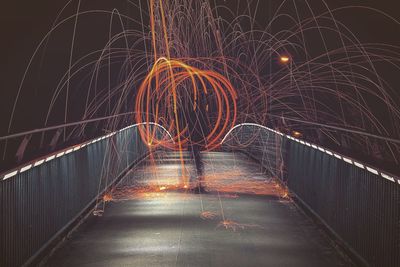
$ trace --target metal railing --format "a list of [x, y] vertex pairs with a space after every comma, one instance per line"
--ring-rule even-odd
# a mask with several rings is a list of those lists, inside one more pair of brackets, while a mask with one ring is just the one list
[[[30, 264], [72, 223], [86, 212], [96, 201], [105, 189], [110, 185], [122, 174], [147, 153], [147, 147], [142, 141], [138, 132], [138, 125], [134, 125], [85, 143], [64, 150], [34, 161], [14, 170], [9, 171], [0, 175], [0, 266], [26, 266]], [[155, 125], [159, 132], [166, 130], [160, 126]]]
[[314, 144], [285, 135], [274, 130], [260, 125], [252, 124], [241, 124], [234, 129], [224, 138], [223, 149], [239, 149], [244, 151], [260, 161], [263, 166], [286, 184], [296, 200], [322, 222], [327, 229], [344, 248], [350, 252], [358, 264], [367, 266], [386, 267], [396, 267], [400, 265], [400, 179], [383, 171], [377, 169]]
[[[242, 124], [231, 130], [223, 140], [223, 148], [245, 150], [260, 161], [264, 167], [286, 184], [300, 202], [319, 218], [334, 235], [366, 265], [375, 266], [400, 266], [400, 182], [399, 178], [316, 145], [288, 136], [266, 127], [254, 124]], [[0, 175], [0, 266], [16, 266], [27, 265], [72, 222], [93, 204], [102, 192], [136, 161], [147, 153], [147, 147], [140, 139], [136, 125], [121, 130], [82, 144], [52, 154]]]

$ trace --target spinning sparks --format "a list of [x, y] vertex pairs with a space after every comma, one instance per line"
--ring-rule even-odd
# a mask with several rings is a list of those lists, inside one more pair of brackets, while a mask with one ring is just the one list
[[[66, 49], [70, 61], [64, 74], [53, 75], [61, 78], [51, 82], [51, 88], [48, 102], [37, 106], [45, 116], [38, 116], [38, 129], [41, 125], [45, 130], [33, 141], [40, 147], [47, 142], [54, 146], [63, 141], [81, 138], [100, 129], [111, 132], [135, 123], [145, 123], [139, 130], [144, 143], [152, 150], [162, 148], [183, 151], [192, 143], [208, 151], [218, 149], [222, 138], [235, 124], [250, 122], [279, 129], [284, 132], [291, 132], [295, 129], [311, 142], [352, 151], [382, 161], [398, 165], [400, 126], [399, 96], [382, 74], [398, 71], [400, 47], [392, 44], [363, 43], [351, 29], [336, 17], [341, 11], [362, 14], [364, 7], [345, 7], [335, 10], [326, 5], [318, 11], [307, 1], [285, 1], [271, 11], [272, 5], [249, 3], [247, 9], [236, 8], [217, 5], [205, 0], [192, 1], [176, 0], [148, 0], [148, 10], [143, 9], [142, 4], [130, 2], [138, 12], [140, 21], [116, 10], [100, 11], [96, 8], [84, 10], [70, 1], [63, 7], [52, 27], [36, 49], [21, 81], [8, 125], [8, 132], [12, 133], [13, 125], [29, 111], [22, 109], [34, 100], [23, 98], [23, 91], [33, 87], [23, 85], [33, 76], [32, 69], [42, 69], [34, 64], [44, 48], [52, 50], [52, 34], [73, 23], [72, 42]], [[80, 46], [79, 20], [94, 15], [106, 19], [110, 26], [103, 31], [110, 37], [105, 45], [79, 57], [77, 52]], [[162, 135], [157, 135], [149, 122], [155, 122], [165, 127], [172, 135], [173, 143]], [[262, 18], [269, 21], [256, 21], [257, 8], [262, 6], [272, 15]], [[5, 144], [3, 155], [14, 155]], [[257, 140], [252, 136], [247, 136], [247, 145]], [[54, 122], [61, 124], [59, 128], [47, 128]], [[74, 14], [65, 14], [69, 9], [76, 10]], [[398, 26], [397, 20], [387, 22]], [[93, 117], [105, 119], [94, 122]], [[17, 137], [23, 141], [24, 134]], [[376, 12], [380, 17], [385, 14]], [[69, 121], [78, 122], [71, 125]]]
[[[207, 105], [217, 107], [217, 117], [214, 122], [209, 122], [210, 131], [199, 144], [203, 146], [208, 150], [212, 150], [219, 146], [219, 143], [227, 130], [234, 126], [236, 119], [236, 94], [235, 90], [228, 80], [218, 73], [211, 71], [204, 71], [187, 65], [178, 60], [170, 60], [166, 58], [160, 58], [156, 62], [151, 71], [146, 78], [139, 89], [136, 100], [136, 120], [146, 126], [138, 128], [145, 143], [155, 145], [161, 145], [168, 148], [180, 150], [187, 145], [190, 134], [187, 124], [183, 126], [181, 117], [185, 113], [179, 110], [183, 102], [187, 101], [192, 104], [192, 110], [187, 110], [187, 112], [195, 112], [198, 107], [197, 101], [202, 98], [201, 93], [205, 96], [209, 96]], [[152, 121], [165, 122], [168, 132], [175, 134], [173, 138], [176, 143], [166, 142], [157, 139], [154, 128], [152, 130], [146, 122]], [[193, 92], [188, 92], [188, 86]], [[193, 100], [188, 99], [192, 96]]]
[[[163, 38], [166, 57], [158, 57], [158, 48], [156, 39], [155, 12], [155, 0], [150, 0], [150, 21], [155, 63], [141, 85], [137, 94], [135, 107], [137, 123], [147, 123], [145, 127], [139, 128], [143, 142], [155, 146], [160, 145], [167, 148], [182, 151], [187, 145], [194, 146], [200, 146], [208, 150], [212, 150], [219, 146], [220, 140], [227, 131], [235, 125], [237, 109], [236, 104], [236, 92], [229, 80], [219, 73], [209, 70], [203, 70], [188, 65], [177, 59], [171, 59], [170, 48], [164, 11], [163, 1], [159, 0], [158, 4]], [[149, 128], [150, 121], [163, 124], [173, 136], [174, 143], [166, 143], [156, 137], [154, 128]], [[196, 126], [201, 132], [202, 138], [194, 139], [194, 129], [190, 126], [188, 120], [195, 120], [194, 124], [198, 124], [199, 116], [207, 117], [207, 124], [204, 129], [200, 124]], [[209, 106], [215, 107], [216, 119], [211, 121], [208, 114], [198, 114], [192, 119], [189, 114], [199, 110], [203, 113], [207, 112]], [[187, 174], [182, 174], [184, 189], [188, 186]], [[181, 165], [184, 170], [184, 162], [181, 154]], [[202, 63], [198, 59], [197, 64]]]
[[[287, 164], [283, 162], [285, 151], [284, 139], [277, 132], [320, 146], [363, 162], [363, 158], [398, 170], [400, 155], [400, 99], [395, 87], [385, 77], [400, 70], [400, 47], [393, 44], [364, 42], [339, 18], [340, 12], [363, 13], [366, 7], [344, 7], [332, 10], [327, 4], [314, 5], [308, 1], [282, 1], [281, 5], [264, 4], [271, 1], [237, 1], [248, 6], [218, 5], [220, 1], [198, 0], [149, 0], [145, 8], [140, 1], [128, 1], [129, 8], [138, 14], [113, 9], [108, 11], [89, 4], [75, 6], [75, 1], [68, 1], [57, 16], [52, 27], [39, 44], [30, 60], [17, 91], [11, 93], [17, 97], [11, 110], [6, 137], [1, 138], [3, 157], [11, 159], [14, 167], [16, 153], [21, 160], [25, 150], [54, 151], [71, 143], [82, 143], [91, 138], [115, 133], [132, 125], [138, 125], [124, 141], [111, 134], [100, 152], [104, 156], [98, 183], [98, 195], [111, 185], [110, 177], [116, 177], [132, 163], [132, 155], [148, 155], [149, 170], [156, 180], [149, 184], [126, 185], [99, 198], [100, 202], [155, 196], [174, 191], [220, 194], [224, 200], [233, 200], [243, 194], [264, 196], [273, 195], [285, 199], [290, 196], [284, 185], [275, 187], [271, 181], [277, 179], [284, 180]], [[264, 164], [256, 170], [268, 177], [244, 177], [247, 172], [235, 169], [235, 161], [231, 160], [229, 169], [209, 172], [206, 168], [214, 169], [214, 162], [206, 162], [207, 167], [203, 168], [202, 154], [220, 151], [241, 151]], [[55, 75], [46, 75], [47, 92], [38, 90], [38, 99], [32, 98], [31, 88], [42, 88], [42, 82], [35, 84], [38, 71], [53, 68], [47, 55], [62, 49], [64, 58], [69, 59]], [[90, 42], [82, 36], [82, 20], [89, 23], [94, 16], [108, 27], [98, 29], [99, 38], [105, 42]], [[17, 122], [26, 120], [27, 108], [33, 106], [37, 112], [30, 131], [13, 134], [17, 129]], [[53, 42], [68, 27], [71, 42], [64, 48]], [[169, 167], [175, 170], [170, 182], [162, 179]], [[376, 11], [376, 16], [384, 16], [390, 25], [400, 26], [398, 22]], [[159, 161], [178, 165], [166, 164], [161, 170], [158, 165]], [[202, 217], [209, 218], [212, 214], [204, 213]], [[191, 170], [195, 161], [196, 174]], [[139, 141], [134, 143], [136, 135], [140, 135]], [[19, 130], [27, 128], [23, 122]], [[231, 223], [223, 223], [224, 228]]]
[[[150, 0], [150, 21], [154, 54], [154, 65], [142, 83], [137, 94], [135, 110], [137, 122], [155, 122], [164, 123], [169, 132], [174, 133], [175, 145], [157, 140], [154, 133], [148, 126], [140, 129], [141, 135], [145, 143], [160, 145], [172, 149], [181, 150], [188, 143], [188, 139], [193, 134], [184, 119], [185, 113], [196, 112], [197, 108], [204, 112], [212, 105], [216, 110], [217, 118], [212, 121], [208, 120], [207, 128], [212, 129], [197, 143], [209, 150], [217, 148], [224, 133], [235, 125], [237, 109], [236, 102], [237, 94], [230, 81], [220, 74], [211, 70], [203, 70], [189, 65], [177, 59], [171, 59], [170, 48], [164, 11], [163, 1], [159, 0], [157, 6], [154, 0]], [[166, 56], [158, 57], [161, 47], [157, 46], [155, 16], [158, 5], [161, 24], [161, 33]], [[198, 59], [193, 61], [197, 64], [208, 66]], [[189, 103], [189, 108], [185, 109], [185, 103]], [[199, 114], [209, 118], [209, 114]], [[203, 133], [207, 130], [202, 128]]]

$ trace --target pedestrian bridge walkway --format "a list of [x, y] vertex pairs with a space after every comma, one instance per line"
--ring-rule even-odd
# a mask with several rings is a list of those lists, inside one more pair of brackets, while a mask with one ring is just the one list
[[[55, 252], [48, 260], [46, 266], [222, 266], [333, 266], [349, 266], [333, 247], [327, 237], [286, 197], [284, 189], [273, 179], [264, 173], [260, 165], [241, 153], [217, 153], [203, 153], [205, 164], [204, 181], [206, 192], [196, 192], [196, 189], [178, 190], [182, 168], [179, 153], [157, 153], [154, 158], [129, 171], [109, 196], [102, 216], [90, 216]], [[192, 184], [196, 183], [194, 169], [187, 154], [185, 154], [185, 167], [192, 176]]]
[[[202, 153], [205, 166], [203, 178], [198, 179], [191, 159], [188, 154], [168, 151], [154, 145], [143, 143], [139, 133], [139, 123], [34, 160], [0, 175], [0, 266], [35, 266], [42, 264], [49, 266], [309, 266], [351, 266], [349, 261], [358, 266], [400, 267], [400, 179], [392, 174], [325, 148], [260, 125], [246, 123], [233, 127], [222, 140], [218, 151]], [[153, 122], [155, 140], [174, 142], [165, 128]], [[199, 180], [205, 189], [198, 190]]]

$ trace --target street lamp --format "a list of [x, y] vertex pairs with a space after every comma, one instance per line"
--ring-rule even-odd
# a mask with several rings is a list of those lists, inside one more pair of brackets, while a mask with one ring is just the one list
[[281, 63], [286, 64], [291, 64], [289, 65], [290, 77], [290, 84], [292, 88], [292, 82], [293, 78], [292, 71], [292, 61], [290, 57], [284, 55], [280, 57], [280, 59]]
[[281, 56], [280, 59], [281, 62], [286, 64], [287, 63], [291, 60], [290, 59], [288, 56]]

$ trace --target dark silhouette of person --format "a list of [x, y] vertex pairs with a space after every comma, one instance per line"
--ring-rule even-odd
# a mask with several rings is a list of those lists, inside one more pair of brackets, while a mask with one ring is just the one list
[[204, 97], [199, 97], [195, 107], [195, 105], [190, 99], [187, 104], [188, 108], [184, 115], [185, 116], [188, 129], [188, 151], [195, 166], [197, 177], [197, 185], [194, 189], [194, 192], [205, 192], [204, 183], [204, 164], [202, 159], [201, 152], [204, 148], [206, 143], [207, 129], [207, 124], [206, 103]]

